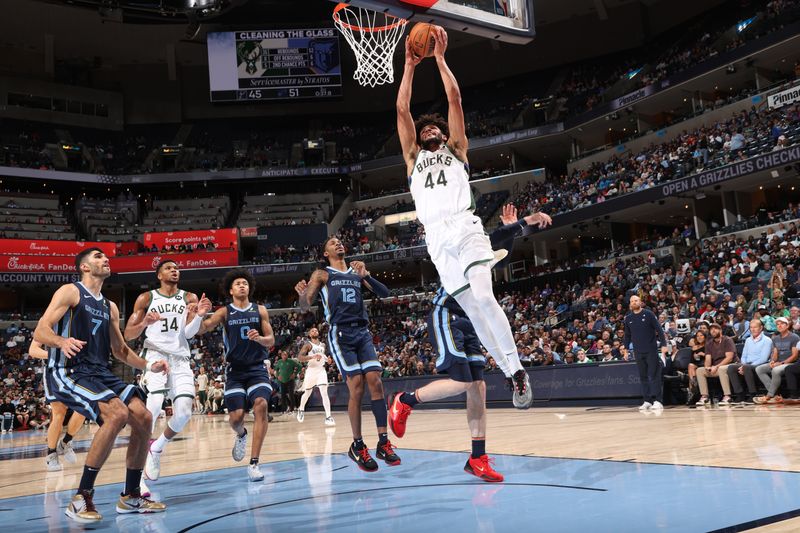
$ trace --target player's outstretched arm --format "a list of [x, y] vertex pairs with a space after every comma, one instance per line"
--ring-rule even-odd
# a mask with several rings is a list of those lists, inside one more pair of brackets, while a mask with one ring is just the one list
[[80, 304], [80, 292], [75, 285], [69, 284], [61, 287], [56, 291], [48, 307], [38, 323], [33, 336], [33, 340], [45, 346], [59, 348], [68, 358], [77, 354], [87, 342], [70, 337], [65, 338], [57, 334], [54, 330], [59, 321], [70, 308]]
[[298, 305], [303, 312], [308, 311], [315, 300], [319, 292], [327, 282], [328, 278], [327, 272], [323, 270], [317, 270], [313, 272], [309, 281], [302, 280], [296, 284], [295, 289], [298, 294]]
[[202, 334], [208, 331], [212, 331], [219, 325], [227, 318], [227, 307], [223, 306], [215, 311], [210, 317], [202, 321], [198, 334]]
[[117, 305], [113, 302], [109, 301], [110, 309], [110, 331], [109, 333], [112, 353], [116, 359], [134, 368], [141, 370], [151, 370], [155, 372], [169, 372], [169, 367], [166, 361], [161, 360], [151, 363], [140, 357], [127, 345], [119, 326], [119, 311]]
[[256, 329], [249, 329], [247, 333], [248, 339], [261, 345], [267, 348], [274, 346], [275, 342], [274, 334], [269, 320], [269, 316], [266, 307], [262, 305], [258, 305], [261, 329], [264, 333], [264, 335], [260, 335]]
[[467, 161], [468, 140], [466, 134], [465, 120], [462, 106], [460, 89], [456, 79], [446, 62], [444, 56], [448, 41], [447, 33], [442, 27], [433, 26], [432, 32], [435, 43], [434, 50], [434, 55], [444, 86], [448, 101], [448, 119], [449, 137], [447, 143], [456, 157], [465, 162]]
[[352, 261], [350, 265], [359, 277], [361, 277], [363, 284], [379, 298], [384, 298], [390, 295], [390, 290], [382, 283], [371, 276], [364, 263], [360, 261]]
[[405, 44], [405, 59], [404, 70], [398, 92], [396, 104], [397, 114], [397, 129], [404, 159], [409, 169], [409, 175], [418, 153], [418, 147], [416, 141], [416, 132], [414, 122], [410, 110], [414, 70], [422, 59], [414, 54], [410, 46], [410, 41], [406, 37]]
[[159, 313], [152, 311], [148, 313], [147, 310], [152, 300], [152, 296], [150, 292], [146, 292], [139, 295], [136, 300], [134, 305], [134, 309], [126, 325], [124, 332], [124, 340], [133, 340], [139, 337], [146, 328], [161, 319]]

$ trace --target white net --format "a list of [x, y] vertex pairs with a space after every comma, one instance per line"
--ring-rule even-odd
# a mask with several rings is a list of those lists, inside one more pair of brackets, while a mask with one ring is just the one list
[[394, 51], [404, 32], [408, 20], [345, 4], [339, 4], [334, 12], [334, 22], [355, 53], [357, 61], [357, 67], [352, 77], [362, 85], [373, 87], [394, 81], [393, 58]]

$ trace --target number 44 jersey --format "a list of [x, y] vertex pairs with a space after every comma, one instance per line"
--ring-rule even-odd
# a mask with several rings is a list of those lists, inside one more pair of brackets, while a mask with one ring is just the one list
[[409, 187], [415, 204], [417, 217], [424, 226], [434, 225], [460, 213], [471, 212], [476, 208], [469, 184], [468, 165], [456, 157], [445, 144], [441, 149], [435, 152], [420, 150], [409, 178]]
[[184, 332], [188, 312], [185, 297], [185, 291], [179, 290], [175, 295], [165, 296], [157, 290], [151, 290], [151, 301], [146, 312], [157, 312], [160, 316], [160, 320], [149, 326], [145, 330], [144, 348], [172, 356], [190, 357], [189, 345]]

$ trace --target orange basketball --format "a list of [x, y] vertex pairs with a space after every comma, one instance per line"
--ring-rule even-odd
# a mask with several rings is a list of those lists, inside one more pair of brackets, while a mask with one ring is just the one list
[[410, 46], [415, 55], [422, 57], [429, 57], [433, 56], [434, 48], [434, 40], [432, 31], [433, 25], [421, 22], [414, 25], [409, 34]]

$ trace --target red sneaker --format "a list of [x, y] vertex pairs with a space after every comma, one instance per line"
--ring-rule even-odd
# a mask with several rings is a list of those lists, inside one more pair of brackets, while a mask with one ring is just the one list
[[500, 482], [504, 481], [504, 476], [493, 469], [494, 460], [489, 458], [487, 455], [483, 455], [478, 458], [473, 458], [470, 456], [464, 468], [465, 472], [474, 475], [487, 482]]
[[389, 405], [388, 420], [391, 430], [397, 438], [402, 438], [405, 433], [407, 420], [413, 408], [401, 402], [400, 399], [402, 392], [395, 392], [392, 397]]

